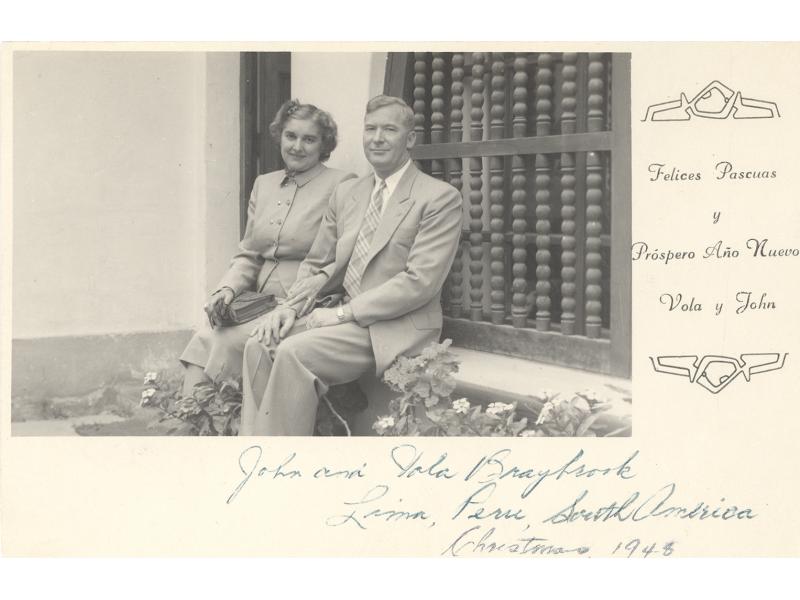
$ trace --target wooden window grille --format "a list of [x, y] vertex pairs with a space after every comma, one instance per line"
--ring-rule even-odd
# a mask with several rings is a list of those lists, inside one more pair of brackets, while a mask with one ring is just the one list
[[417, 143], [411, 154], [424, 171], [457, 187], [464, 197], [464, 223], [460, 249], [443, 292], [445, 335], [461, 346], [622, 376], [630, 376], [631, 344], [631, 238], [630, 55], [599, 53], [389, 53], [384, 92], [403, 97], [414, 108]]

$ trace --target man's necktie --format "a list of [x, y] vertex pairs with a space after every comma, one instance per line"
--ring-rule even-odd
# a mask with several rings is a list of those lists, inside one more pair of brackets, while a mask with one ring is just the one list
[[361, 280], [366, 264], [373, 236], [380, 222], [384, 201], [384, 196], [386, 189], [386, 181], [382, 180], [372, 196], [347, 269], [344, 280], [344, 287], [350, 297], [356, 297], [360, 291]]

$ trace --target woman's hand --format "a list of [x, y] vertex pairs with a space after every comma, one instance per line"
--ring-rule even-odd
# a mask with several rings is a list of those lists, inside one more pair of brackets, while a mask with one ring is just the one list
[[234, 298], [234, 292], [231, 288], [225, 287], [212, 294], [204, 306], [204, 309], [208, 317], [211, 328], [220, 326], [222, 318], [228, 307]]
[[283, 302], [288, 306], [291, 306], [297, 309], [297, 316], [304, 316], [313, 306], [319, 293], [327, 281], [327, 275], [323, 273], [319, 273], [316, 275], [304, 278], [295, 282], [289, 290], [287, 299]]
[[272, 342], [279, 343], [282, 338], [285, 337], [295, 323], [297, 316], [294, 309], [281, 306], [278, 306], [272, 311], [261, 321], [257, 324], [249, 336], [254, 337], [260, 342], [267, 344]]

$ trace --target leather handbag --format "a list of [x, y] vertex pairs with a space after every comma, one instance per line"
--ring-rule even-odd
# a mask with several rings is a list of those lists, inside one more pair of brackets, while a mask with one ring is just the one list
[[245, 291], [235, 297], [221, 316], [220, 323], [221, 326], [234, 326], [249, 322], [273, 310], [278, 303], [274, 295], [251, 291]]

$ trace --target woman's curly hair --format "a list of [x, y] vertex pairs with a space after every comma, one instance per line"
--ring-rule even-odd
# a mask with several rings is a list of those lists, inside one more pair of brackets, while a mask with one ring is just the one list
[[320, 161], [326, 161], [336, 147], [338, 131], [336, 123], [330, 114], [311, 104], [302, 104], [296, 98], [288, 101], [281, 106], [269, 127], [269, 132], [273, 139], [279, 144], [284, 127], [290, 118], [300, 120], [310, 120], [318, 126], [321, 134], [321, 142]]

